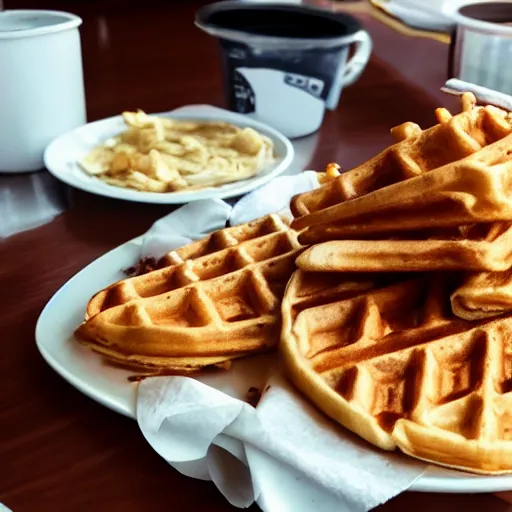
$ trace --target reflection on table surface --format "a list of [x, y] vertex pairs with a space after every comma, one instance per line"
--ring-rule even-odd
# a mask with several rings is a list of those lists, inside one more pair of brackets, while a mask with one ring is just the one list
[[40, 226], [49, 222], [64, 210], [66, 206], [65, 193], [65, 187], [46, 171], [32, 173], [11, 175], [6, 174], [0, 175], [0, 239]]

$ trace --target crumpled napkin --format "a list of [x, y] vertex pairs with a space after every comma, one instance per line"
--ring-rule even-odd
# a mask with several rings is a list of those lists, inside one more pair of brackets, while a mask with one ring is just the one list
[[143, 237], [141, 248], [141, 257], [152, 256], [158, 258], [167, 252], [204, 237], [209, 233], [217, 229], [223, 228], [226, 224], [235, 225], [247, 222], [274, 212], [289, 213], [289, 201], [295, 195], [314, 188], [318, 186], [317, 172], [307, 171], [298, 175], [278, 177], [240, 199], [234, 207], [219, 199], [207, 199], [189, 203], [168, 215], [158, 220]]
[[447, 3], [447, 0], [431, 0], [427, 2], [424, 0], [372, 0], [373, 4], [384, 11], [399, 19], [404, 23], [414, 28], [430, 31], [450, 32], [454, 26], [454, 22], [447, 17], [442, 11], [443, 5]]
[[[265, 511], [293, 512], [302, 511], [329, 512], [333, 510], [366, 511], [388, 500], [408, 488], [423, 472], [424, 466], [396, 455], [378, 451], [331, 422], [299, 395], [281, 375], [274, 358], [274, 369], [261, 387], [263, 394], [256, 408], [230, 393], [226, 393], [228, 385], [224, 376], [219, 376], [224, 392], [216, 390], [210, 378], [210, 385], [188, 377], [153, 377], [142, 381], [139, 387], [137, 417], [142, 433], [153, 448], [176, 469], [187, 476], [212, 481], [232, 505], [245, 509], [255, 501]], [[239, 384], [243, 381], [247, 389], [257, 382], [237, 371]], [[261, 366], [265, 363], [259, 358], [252, 366]]]
[[[233, 506], [244, 508], [256, 501], [265, 512], [329, 512], [336, 510], [359, 512], [368, 510], [388, 500], [408, 488], [424, 471], [425, 465], [411, 459], [377, 450], [332, 422], [307, 402], [283, 377], [275, 354], [267, 354], [235, 361], [229, 371], [205, 373], [196, 377], [154, 377], [143, 380], [138, 387], [137, 420], [143, 434], [152, 447], [178, 471], [191, 477], [212, 481]], [[160, 257], [166, 252], [205, 235], [212, 230], [248, 221], [276, 211], [286, 214], [291, 196], [318, 186], [316, 173], [309, 171], [300, 175], [279, 177], [243, 198], [233, 208], [221, 200], [208, 200], [191, 203], [157, 221], [142, 240], [141, 256]], [[255, 408], [247, 402], [248, 393], [262, 392], [262, 397]]]

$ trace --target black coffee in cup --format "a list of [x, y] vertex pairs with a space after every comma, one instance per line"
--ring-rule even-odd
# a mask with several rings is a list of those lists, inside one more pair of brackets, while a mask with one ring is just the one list
[[[207, 5], [196, 14], [196, 24], [202, 29], [219, 39], [227, 104], [231, 110], [250, 115], [273, 126], [290, 137], [302, 136], [317, 130], [322, 122], [325, 108], [336, 108], [342, 87], [355, 81], [366, 65], [371, 49], [370, 39], [357, 20], [349, 15], [332, 13], [298, 5], [229, 1]], [[353, 58], [347, 64], [348, 50], [353, 42], [359, 46]]]

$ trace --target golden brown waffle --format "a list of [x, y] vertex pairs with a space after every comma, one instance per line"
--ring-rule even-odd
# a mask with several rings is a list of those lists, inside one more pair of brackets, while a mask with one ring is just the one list
[[377, 274], [373, 280], [349, 276], [332, 289], [332, 275], [297, 272], [291, 278], [284, 296], [282, 309], [283, 323], [280, 350], [285, 370], [297, 387], [331, 418], [375, 445], [386, 450], [398, 448], [409, 455], [434, 463], [474, 472], [494, 474], [512, 472], [512, 362], [510, 344], [512, 337], [512, 317], [506, 316], [487, 321], [469, 322], [455, 317], [450, 310], [449, 295], [453, 285], [443, 276], [430, 274], [386, 285]]
[[121, 364], [168, 371], [191, 371], [271, 348], [278, 342], [280, 327], [280, 303], [287, 281], [295, 268], [294, 261], [300, 249], [296, 233], [276, 214], [250, 223], [217, 231], [205, 239], [190, 244], [168, 255], [170, 266], [116, 283], [94, 297], [89, 305], [89, 317], [76, 331], [77, 339], [92, 349]]
[[288, 218], [273, 214], [251, 222], [214, 231], [206, 237], [169, 252], [158, 263], [159, 268], [152, 272], [119, 281], [100, 291], [89, 301], [86, 312], [86, 318], [90, 318], [106, 309], [123, 304], [131, 300], [156, 296], [191, 283], [228, 274], [254, 261], [262, 261], [289, 251], [291, 246], [297, 247], [294, 232], [290, 230]]
[[[134, 274], [148, 274], [149, 271], [161, 269], [168, 266], [180, 265], [186, 261], [193, 260], [207, 256], [207, 262], [212, 259], [211, 255], [253, 239], [262, 237], [288, 229], [283, 227], [283, 223], [288, 227], [289, 221], [283, 217], [273, 214], [251, 222], [215, 231], [203, 239], [194, 242], [169, 252], [157, 261], [153, 258], [147, 258], [141, 261], [132, 269]], [[162, 271], [148, 276], [137, 275], [133, 278], [120, 281], [102, 290], [92, 297], [87, 306], [85, 318], [87, 319], [110, 307], [122, 304], [135, 298], [157, 295], [160, 289], [164, 292], [169, 289], [168, 276], [175, 275], [174, 271]], [[335, 164], [330, 164], [324, 172], [317, 172], [319, 183], [324, 184], [329, 182], [340, 175], [339, 166]], [[224, 272], [223, 268], [215, 264], [212, 269], [192, 269], [196, 276], [191, 278], [198, 280], [211, 277], [210, 272]], [[188, 277], [181, 278], [181, 273], [177, 272], [178, 279], [172, 278], [176, 281], [175, 285], [188, 282]], [[232, 251], [228, 253], [228, 258], [232, 257]], [[189, 268], [182, 267], [182, 272]]]
[[343, 202], [320, 211], [312, 213], [301, 219], [309, 226], [300, 238], [301, 243], [308, 244], [337, 239], [358, 239], [371, 236], [379, 237], [402, 231], [451, 227], [477, 222], [512, 221], [512, 195], [510, 191], [512, 180], [512, 134], [463, 159], [446, 165], [419, 176], [390, 185], [357, 198]]
[[504, 314], [512, 312], [512, 268], [503, 272], [485, 272], [473, 273], [466, 276], [463, 283], [451, 296], [451, 301], [453, 313], [459, 317], [469, 320], [477, 320], [499, 316]]
[[397, 182], [416, 176], [459, 160], [477, 152], [486, 146], [501, 139], [512, 132], [512, 126], [509, 113], [491, 106], [475, 107], [466, 101], [468, 95], [464, 96], [465, 110], [461, 113], [452, 117], [445, 109], [436, 109], [439, 124], [423, 131], [414, 123], [406, 123], [391, 130], [394, 137], [400, 141], [386, 149], [375, 157], [317, 189], [297, 195], [291, 202], [292, 212], [296, 218], [291, 226], [300, 230], [313, 224], [319, 217], [311, 217], [314, 213]]
[[[452, 229], [439, 230], [434, 234], [419, 232], [402, 234], [401, 239], [373, 240], [335, 240], [314, 245], [298, 256], [296, 263], [301, 270], [312, 272], [316, 271], [325, 272], [400, 272], [453, 270], [476, 271], [502, 271], [512, 267], [512, 227], [510, 223], [497, 222], [488, 224], [480, 224]], [[473, 289], [481, 281], [477, 280], [472, 284]]]

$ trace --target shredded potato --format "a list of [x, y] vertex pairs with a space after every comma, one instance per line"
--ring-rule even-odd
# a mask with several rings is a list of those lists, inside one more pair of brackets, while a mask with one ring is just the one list
[[272, 141], [252, 128], [241, 128], [225, 122], [200, 122], [151, 116], [140, 110], [122, 113], [127, 128], [123, 133], [106, 141], [91, 151], [78, 163], [85, 172], [111, 185], [158, 193], [215, 186], [254, 177], [274, 161], [274, 149]]

